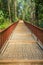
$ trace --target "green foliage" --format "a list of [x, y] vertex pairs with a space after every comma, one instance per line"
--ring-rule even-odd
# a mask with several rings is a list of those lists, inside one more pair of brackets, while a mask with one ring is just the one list
[[29, 21], [29, 19], [30, 15], [28, 14], [26, 14], [25, 19], [25, 21]]
[[5, 19], [3, 23], [1, 25], [0, 23], [0, 28], [1, 30], [5, 29], [13, 23], [9, 22], [9, 19]]
[[42, 18], [39, 22], [39, 27], [43, 28], [43, 20]]
[[14, 19], [14, 22], [17, 22], [18, 20], [18, 18], [16, 16]]
[[[33, 22], [35, 25], [41, 28], [43, 28], [43, 0], [33, 0], [35, 3], [35, 23]], [[32, 6], [33, 6], [33, 5], [32, 4]]]
[[8, 0], [0, 0], [0, 8], [3, 12], [4, 13], [4, 17], [8, 17]]
[[41, 0], [39, 4], [38, 15], [39, 27], [43, 28], [43, 4], [42, 3], [43, 1]]
[[0, 10], [0, 23], [1, 25], [4, 21], [4, 15], [3, 11]]
[[[31, 23], [37, 26], [43, 28], [43, 0], [0, 0], [0, 26], [1, 24], [5, 24], [6, 23], [5, 20], [10, 19], [10, 21], [9, 22], [11, 21], [14, 22], [18, 20], [18, 18], [25, 20], [25, 21], [30, 21]], [[4, 28], [4, 25], [1, 27]], [[4, 22], [5, 22], [5, 23]]]

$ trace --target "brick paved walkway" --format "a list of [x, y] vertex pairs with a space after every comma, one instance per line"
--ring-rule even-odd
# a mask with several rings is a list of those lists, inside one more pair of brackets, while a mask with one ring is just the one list
[[7, 46], [3, 52], [3, 53], [0, 54], [0, 59], [12, 59], [25, 60], [42, 60], [43, 58], [43, 50], [41, 50], [41, 49], [38, 45], [34, 38], [32, 37], [32, 33], [31, 32], [26, 26], [23, 22], [24, 21], [20, 21], [15, 29], [11, 35], [8, 41], [7, 42], [8, 45]]

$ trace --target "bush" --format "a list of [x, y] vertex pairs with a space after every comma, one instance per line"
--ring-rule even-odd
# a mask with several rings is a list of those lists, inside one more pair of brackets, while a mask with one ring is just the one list
[[39, 27], [42, 28], [43, 28], [43, 5], [40, 4], [39, 7], [39, 15], [38, 13], [39, 21]]
[[1, 25], [4, 21], [4, 15], [3, 11], [0, 11], [0, 23]]
[[43, 28], [43, 18], [41, 21], [40, 19], [39, 26], [39, 27]]
[[14, 22], [17, 22], [18, 20], [18, 18], [16, 16], [14, 19]]
[[8, 21], [11, 21], [8, 19], [4, 19], [4, 21], [0, 26], [1, 31], [2, 30], [5, 29], [13, 23]]

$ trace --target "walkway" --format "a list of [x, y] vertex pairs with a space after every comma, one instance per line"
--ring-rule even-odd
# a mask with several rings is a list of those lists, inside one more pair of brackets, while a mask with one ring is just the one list
[[43, 50], [41, 50], [41, 49], [38, 45], [34, 38], [33, 37], [31, 32], [26, 26], [23, 22], [24, 21], [20, 21], [11, 35], [9, 39], [6, 44], [8, 44], [6, 48], [4, 50], [0, 55], [0, 59], [11, 59], [24, 60], [42, 60], [43, 58]]

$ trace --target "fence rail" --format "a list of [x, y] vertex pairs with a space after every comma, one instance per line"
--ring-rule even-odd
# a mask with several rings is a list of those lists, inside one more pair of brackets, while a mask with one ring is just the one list
[[30, 23], [26, 22], [24, 22], [31, 31], [36, 35], [37, 39], [39, 39], [43, 44], [43, 29], [41, 29], [34, 25]]
[[0, 49], [1, 49], [3, 45], [10, 35], [13, 30], [16, 26], [18, 22], [16, 22], [14, 23], [4, 30], [0, 31]]

